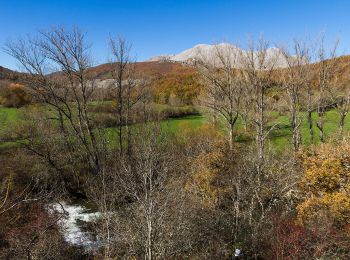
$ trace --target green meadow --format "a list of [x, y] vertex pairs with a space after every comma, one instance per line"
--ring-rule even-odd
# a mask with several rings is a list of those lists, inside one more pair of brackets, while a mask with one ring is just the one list
[[[289, 120], [288, 114], [280, 114], [277, 112], [268, 112], [269, 122], [269, 127], [273, 126], [273, 130], [269, 133], [269, 140], [270, 146], [278, 150], [284, 149], [286, 146], [291, 145], [291, 139], [292, 131]], [[21, 109], [0, 107], [0, 140], [3, 140], [0, 146], [2, 148], [11, 147], [15, 142], [5, 137], [11, 136], [11, 131], [25, 116], [27, 111], [26, 107], [20, 108]], [[195, 129], [211, 121], [211, 116], [205, 113], [204, 114], [187, 116], [176, 118], [170, 118], [162, 121], [161, 126], [166, 130], [173, 133], [181, 132], [185, 128], [190, 128]], [[335, 110], [329, 110], [325, 116], [325, 130], [326, 138], [329, 140], [336, 138], [339, 130], [339, 116]], [[236, 130], [236, 135], [235, 140], [240, 143], [255, 141], [254, 140], [253, 132], [244, 132], [244, 125], [242, 120], [238, 120], [235, 128]], [[306, 115], [302, 114], [302, 126], [301, 124], [302, 141], [304, 145], [310, 145], [310, 136], [306, 119]], [[117, 128], [107, 128], [106, 131], [110, 139], [114, 139], [117, 134]], [[217, 129], [224, 134], [227, 131], [223, 120], [218, 120]], [[350, 132], [350, 119], [347, 117], [345, 121], [345, 133]], [[314, 124], [315, 143], [319, 143], [319, 133], [317, 128]], [[160, 111], [168, 108], [163, 105], [157, 105]], [[318, 120], [315, 112], [313, 116], [314, 121]]]

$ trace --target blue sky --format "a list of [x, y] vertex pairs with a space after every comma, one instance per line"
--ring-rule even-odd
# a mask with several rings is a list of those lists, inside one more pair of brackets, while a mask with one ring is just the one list
[[[0, 0], [0, 47], [7, 41], [28, 34], [33, 34], [40, 29], [45, 29], [54, 25], [69, 27], [77, 25], [87, 32], [89, 42], [93, 44], [92, 53], [96, 64], [104, 63], [108, 58], [107, 38], [109, 34], [116, 35], [121, 35], [133, 43], [133, 50], [138, 60], [143, 60], [156, 55], [162, 54], [177, 53], [200, 43], [211, 43], [226, 40], [243, 44], [248, 36], [258, 37], [261, 32], [269, 40], [277, 43], [286, 42], [294, 37], [316, 36], [320, 31], [325, 31], [329, 45], [336, 37], [340, 38], [340, 51], [348, 53], [350, 45], [350, 1], [346, 0], [218, 0], [167, 0], [150, 0], [146, 1], [136, 0], [49, 0], [45, 1], [33, 0]], [[17, 62], [0, 50], [0, 65], [13, 69], [17, 69]]]

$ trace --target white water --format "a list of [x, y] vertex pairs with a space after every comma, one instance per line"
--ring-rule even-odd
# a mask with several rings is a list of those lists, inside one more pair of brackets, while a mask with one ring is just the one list
[[87, 231], [83, 231], [81, 227], [78, 223], [80, 221], [88, 222], [92, 222], [100, 216], [99, 212], [89, 213], [87, 209], [80, 205], [70, 205], [64, 202], [59, 203], [54, 203], [49, 205], [49, 212], [54, 212], [65, 215], [60, 219], [59, 224], [62, 229], [65, 241], [70, 244], [75, 245], [86, 247], [96, 247], [98, 242], [94, 240], [92, 235]]

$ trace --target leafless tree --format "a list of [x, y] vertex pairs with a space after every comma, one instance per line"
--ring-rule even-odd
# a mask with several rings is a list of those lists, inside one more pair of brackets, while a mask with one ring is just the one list
[[[98, 173], [100, 169], [100, 164], [99, 147], [96, 134], [88, 109], [88, 103], [96, 87], [93, 80], [89, 77], [88, 70], [91, 65], [91, 61], [89, 53], [89, 46], [85, 41], [85, 34], [81, 32], [78, 28], [68, 31], [63, 28], [58, 28], [54, 27], [49, 30], [40, 32], [37, 38], [30, 38], [7, 43], [5, 50], [8, 54], [14, 57], [23, 67], [28, 74], [25, 80], [28, 86], [33, 92], [38, 101], [52, 109], [53, 113], [48, 117], [49, 121], [57, 122], [59, 132], [62, 137], [62, 141], [67, 149], [65, 151], [73, 161], [75, 147], [79, 144], [83, 159], [92, 173]], [[47, 159], [50, 155], [50, 150], [47, 150], [42, 156]]]
[[309, 48], [306, 43], [302, 41], [294, 40], [292, 48], [292, 52], [287, 48], [280, 48], [287, 65], [286, 69], [281, 71], [282, 75], [282, 86], [286, 91], [288, 96], [288, 100], [292, 130], [292, 143], [294, 151], [297, 151], [302, 141], [302, 137], [300, 132], [301, 120], [302, 122], [301, 112], [303, 93], [305, 89], [306, 91], [308, 85], [311, 84], [310, 71], [310, 57]]
[[349, 87], [348, 85], [343, 83], [341, 78], [339, 77], [338, 73], [333, 73], [335, 74], [333, 77], [331, 84], [331, 90], [329, 91], [329, 95], [331, 99], [331, 101], [334, 105], [337, 112], [338, 112], [339, 118], [339, 139], [344, 139], [344, 131], [345, 119], [349, 111], [350, 107], [350, 92]]
[[276, 55], [269, 55], [268, 43], [262, 38], [257, 43], [251, 41], [247, 50], [242, 53], [242, 73], [244, 77], [245, 84], [249, 89], [250, 97], [254, 104], [253, 115], [253, 122], [256, 127], [256, 138], [257, 156], [259, 159], [257, 162], [257, 168], [259, 173], [261, 173], [264, 162], [265, 143], [269, 133], [274, 128], [267, 129], [266, 111], [267, 107], [266, 100], [266, 93], [273, 84], [272, 76], [275, 68], [278, 56]]
[[348, 90], [343, 90], [343, 91], [339, 93], [337, 98], [336, 99], [336, 108], [338, 112], [339, 116], [339, 138], [342, 139], [344, 138], [344, 131], [345, 119], [349, 111], [350, 107], [350, 91]]
[[131, 46], [126, 40], [122, 38], [118, 38], [117, 41], [110, 37], [109, 43], [110, 47], [113, 57], [113, 61], [111, 62], [112, 72], [112, 76], [114, 80], [114, 86], [116, 89], [117, 112], [118, 120], [118, 133], [120, 152], [123, 153], [123, 137], [122, 133], [124, 117], [124, 107], [125, 99], [124, 101], [125, 93], [125, 86], [124, 82], [129, 76], [129, 72], [131, 60], [130, 53]]
[[120, 151], [122, 154], [124, 149], [123, 140], [123, 128], [125, 126], [127, 149], [130, 149], [129, 144], [130, 144], [131, 132], [129, 127], [131, 123], [131, 111], [136, 104], [146, 96], [145, 88], [146, 84], [145, 78], [141, 75], [137, 75], [135, 65], [135, 61], [131, 54], [131, 48], [132, 46], [128, 41], [121, 37], [114, 38], [110, 37], [109, 42], [110, 50], [112, 54], [112, 59], [110, 63], [112, 73], [113, 83], [112, 87], [116, 92], [115, 96], [117, 105], [118, 135]]
[[232, 225], [233, 239], [235, 248], [238, 248], [246, 243], [245, 247], [241, 248], [246, 254], [256, 258], [259, 254], [262, 238], [269, 232], [269, 228], [271, 224], [271, 218], [276, 211], [281, 210], [285, 215], [293, 214], [295, 203], [297, 199], [297, 187], [300, 170], [288, 150], [284, 153], [276, 156], [272, 153], [266, 152], [265, 157], [265, 162], [270, 166], [264, 168], [262, 175], [258, 175], [256, 165], [258, 160], [253, 151], [246, 151], [240, 155], [247, 159], [242, 160], [234, 166], [234, 174], [229, 175], [228, 181], [232, 186], [230, 197], [233, 203], [229, 210], [233, 217]]
[[203, 58], [196, 63], [203, 78], [205, 87], [204, 94], [205, 96], [202, 102], [204, 106], [208, 107], [217, 114], [224, 118], [228, 128], [229, 134], [229, 144], [232, 150], [233, 147], [235, 127], [240, 115], [243, 92], [243, 84], [238, 70], [237, 69], [239, 65], [239, 52], [237, 48], [227, 44], [220, 44], [215, 46], [214, 58], [207, 60]]
[[313, 84], [312, 85], [311, 83], [307, 85], [306, 90], [306, 95], [307, 95], [306, 99], [306, 103], [307, 117], [308, 127], [310, 138], [310, 143], [313, 144], [315, 140], [314, 133], [313, 124], [314, 126], [312, 115], [314, 111], [314, 95], [315, 90]]
[[132, 256], [143, 257], [147, 259], [155, 259], [177, 254], [176, 250], [187, 250], [186, 246], [182, 249], [178, 247], [177, 236], [181, 237], [184, 231], [181, 225], [186, 226], [185, 212], [181, 207], [185, 201], [181, 192], [181, 182], [178, 182], [173, 174], [177, 169], [175, 155], [168, 144], [167, 138], [157, 124], [150, 123], [137, 129], [137, 134], [132, 136], [133, 145], [128, 158], [120, 157], [118, 161], [112, 160], [110, 167], [96, 178], [92, 179], [90, 195], [102, 214], [96, 229], [104, 244], [104, 257], [123, 257]]
[[326, 41], [322, 35], [318, 43], [317, 56], [317, 63], [315, 67], [317, 71], [316, 85], [317, 91], [317, 107], [316, 109], [318, 117], [316, 124], [319, 131], [320, 142], [325, 142], [324, 123], [325, 118], [325, 113], [329, 105], [330, 98], [329, 94], [331, 90], [332, 77], [334, 76], [335, 63], [336, 53], [339, 41], [336, 41], [332, 49], [328, 52], [326, 49], [324, 41]]

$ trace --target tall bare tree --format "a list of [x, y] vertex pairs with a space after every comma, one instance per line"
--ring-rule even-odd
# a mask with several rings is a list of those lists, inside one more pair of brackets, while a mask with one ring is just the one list
[[331, 84], [331, 88], [329, 92], [330, 98], [331, 96], [331, 101], [335, 108], [339, 116], [339, 124], [338, 122], [339, 130], [339, 139], [344, 139], [344, 132], [345, 120], [350, 108], [350, 90], [348, 84], [343, 82], [345, 80], [341, 77], [340, 73], [335, 73], [332, 77]]
[[302, 95], [305, 89], [306, 90], [308, 85], [311, 84], [310, 79], [310, 57], [309, 48], [305, 42], [294, 40], [292, 48], [292, 52], [287, 48], [279, 48], [282, 50], [282, 54], [287, 65], [285, 69], [281, 71], [282, 75], [282, 85], [286, 92], [287, 92], [291, 123], [292, 129], [292, 143], [294, 151], [297, 151], [302, 141], [302, 137], [300, 132], [300, 128], [302, 119], [300, 114], [302, 105]]
[[269, 53], [268, 43], [261, 37], [257, 43], [252, 40], [249, 44], [248, 49], [242, 52], [242, 70], [241, 70], [245, 80], [245, 84], [249, 89], [250, 97], [254, 104], [253, 113], [253, 122], [256, 128], [256, 143], [258, 160], [257, 161], [257, 168], [259, 173], [261, 173], [264, 162], [264, 157], [266, 138], [273, 127], [267, 130], [267, 124], [266, 111], [267, 107], [266, 100], [266, 93], [273, 84], [272, 76], [277, 63], [278, 55]]
[[167, 258], [185, 249], [178, 246], [181, 242], [177, 241], [178, 237], [183, 237], [183, 233], [187, 227], [184, 219], [188, 216], [182, 207], [183, 203], [183, 180], [176, 180], [178, 160], [175, 155], [174, 146], [170, 144], [167, 136], [157, 123], [148, 123], [147, 125], [141, 126], [136, 130], [137, 134], [131, 136], [133, 144], [129, 158], [121, 157], [117, 160], [112, 159], [111, 166], [102, 174], [91, 180], [90, 191], [91, 198], [96, 204], [102, 215], [97, 227], [97, 232], [103, 242], [104, 258], [134, 256], [149, 259]]
[[336, 92], [337, 97], [335, 98], [335, 102], [336, 108], [338, 112], [339, 116], [339, 138], [342, 139], [344, 138], [344, 131], [345, 119], [349, 111], [350, 107], [350, 91], [347, 86], [344, 88], [338, 89]]
[[[67, 156], [71, 163], [76, 156], [75, 151], [78, 145], [82, 154], [80, 155], [88, 166], [89, 170], [94, 173], [98, 173], [100, 169], [100, 163], [99, 148], [96, 134], [88, 110], [88, 102], [96, 87], [93, 80], [89, 77], [88, 70], [91, 65], [91, 59], [89, 53], [89, 46], [85, 40], [85, 34], [81, 32], [77, 27], [69, 31], [63, 28], [54, 27], [49, 30], [40, 32], [37, 38], [29, 38], [26, 40], [21, 39], [16, 42], [7, 42], [5, 51], [16, 59], [23, 67], [28, 74], [25, 79], [26, 83], [33, 93], [38, 101], [52, 109], [53, 113], [50, 114], [49, 119], [57, 123], [62, 142], [65, 144]], [[50, 150], [46, 150], [44, 154], [36, 150], [37, 154], [48, 160], [51, 165], [57, 164], [50, 153]]]
[[229, 144], [232, 150], [234, 139], [234, 135], [235, 127], [240, 115], [242, 98], [243, 96], [243, 83], [241, 79], [239, 71], [237, 69], [239, 65], [239, 50], [233, 46], [228, 44], [215, 45], [214, 57], [209, 60], [202, 58], [196, 63], [203, 78], [205, 83], [204, 95], [205, 96], [202, 102], [205, 106], [211, 109], [214, 113], [219, 115], [224, 118], [226, 124], [227, 124], [229, 135]]
[[124, 148], [123, 139], [123, 127], [125, 127], [126, 135], [127, 147], [129, 147], [130, 139], [130, 131], [129, 127], [131, 114], [130, 113], [133, 106], [141, 99], [142, 95], [139, 93], [135, 96], [136, 88], [142, 83], [136, 80], [135, 75], [135, 63], [130, 53], [132, 45], [122, 37], [114, 38], [110, 37], [109, 44], [112, 55], [111, 67], [113, 82], [113, 87], [116, 91], [116, 95], [115, 95], [117, 106], [118, 134], [120, 153], [123, 153]]
[[325, 142], [325, 135], [324, 131], [325, 115], [327, 108], [330, 104], [330, 95], [332, 79], [334, 75], [336, 53], [339, 41], [337, 40], [332, 48], [328, 52], [326, 49], [324, 36], [322, 35], [318, 43], [317, 56], [317, 63], [315, 67], [317, 71], [316, 85], [317, 91], [317, 105], [316, 109], [318, 117], [316, 124], [319, 131], [319, 137], [321, 142]]

